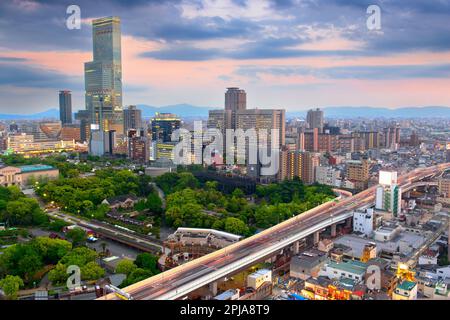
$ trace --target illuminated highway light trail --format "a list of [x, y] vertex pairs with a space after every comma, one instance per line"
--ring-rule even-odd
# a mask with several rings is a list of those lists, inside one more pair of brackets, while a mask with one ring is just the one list
[[[177, 299], [199, 288], [217, 280], [231, 273], [251, 265], [287, 247], [297, 241], [332, 224], [340, 222], [352, 216], [352, 210], [374, 204], [376, 185], [353, 196], [339, 190], [341, 198], [339, 202], [331, 201], [323, 204], [241, 241], [172, 269], [132, 285], [123, 290], [129, 294], [135, 299], [140, 300], [161, 299]], [[450, 163], [444, 164], [424, 169], [416, 169], [399, 178], [399, 184], [404, 192], [412, 188], [421, 180], [432, 177], [441, 172], [450, 168]], [[119, 299], [112, 294], [99, 299]]]

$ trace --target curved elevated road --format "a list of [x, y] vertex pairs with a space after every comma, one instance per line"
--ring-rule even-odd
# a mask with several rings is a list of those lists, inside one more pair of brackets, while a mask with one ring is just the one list
[[[342, 193], [339, 202], [331, 201], [321, 205], [248, 238], [222, 249], [132, 285], [123, 290], [129, 294], [136, 300], [154, 300], [175, 299], [183, 297], [194, 290], [217, 280], [233, 272], [253, 264], [257, 261], [269, 256], [303, 238], [330, 225], [343, 220], [352, 216], [351, 211], [374, 203], [376, 190], [376, 185], [353, 196]], [[403, 176], [399, 177], [398, 184], [405, 190], [409, 189], [417, 182], [437, 175], [445, 170], [450, 169], [450, 163], [444, 164], [423, 169], [416, 169]], [[99, 299], [119, 299], [113, 293]]]

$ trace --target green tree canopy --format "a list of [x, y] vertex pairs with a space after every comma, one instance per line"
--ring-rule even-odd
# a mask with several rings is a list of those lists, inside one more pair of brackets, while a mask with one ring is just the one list
[[85, 243], [87, 238], [87, 234], [86, 233], [83, 229], [79, 228], [76, 227], [68, 231], [67, 232], [66, 234], [67, 238], [71, 240], [74, 247], [75, 246], [79, 246]]
[[23, 280], [18, 276], [7, 275], [6, 277], [0, 280], [0, 287], [4, 292], [8, 299], [13, 300], [17, 299], [17, 294], [20, 288], [24, 286]]
[[152, 255], [148, 253], [141, 253], [143, 254], [138, 254], [134, 263], [139, 268], [146, 269], [144, 270], [149, 270], [154, 274], [158, 273], [157, 265], [158, 259], [157, 257]]
[[225, 225], [224, 227], [226, 232], [227, 232], [240, 235], [246, 235], [249, 233], [249, 229], [247, 225], [241, 220], [236, 218], [230, 217], [229, 217], [225, 219]]
[[115, 272], [127, 275], [127, 276], [137, 268], [136, 264], [132, 261], [127, 259], [124, 259], [117, 264]]

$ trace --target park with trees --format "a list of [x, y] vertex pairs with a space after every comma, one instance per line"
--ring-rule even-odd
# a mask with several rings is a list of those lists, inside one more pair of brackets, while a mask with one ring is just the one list
[[14, 298], [17, 294], [17, 290], [24, 287], [29, 288], [38, 285], [44, 275], [48, 273], [48, 278], [54, 286], [65, 285], [68, 276], [67, 267], [71, 265], [76, 265], [81, 268], [81, 280], [92, 281], [99, 279], [105, 275], [105, 271], [97, 262], [98, 254], [93, 250], [83, 246], [73, 247], [72, 243], [68, 241], [60, 239], [51, 239], [47, 237], [36, 237], [30, 241], [23, 243], [17, 243], [5, 249], [0, 257], [0, 286], [7, 295]]
[[115, 272], [126, 275], [126, 279], [122, 282], [121, 287], [125, 287], [135, 283], [143, 280], [159, 273], [160, 272], [157, 266], [157, 257], [148, 253], [142, 253], [136, 256], [135, 261], [125, 259], [121, 261], [117, 264]]
[[156, 178], [156, 183], [167, 194], [165, 218], [166, 224], [175, 228], [182, 226], [186, 227], [213, 228], [245, 236], [253, 234], [256, 230], [270, 227], [303, 212], [334, 198], [334, 193], [330, 187], [322, 185], [304, 185], [301, 180], [297, 179], [264, 185], [258, 185], [255, 195], [245, 195], [241, 189], [236, 189], [230, 194], [225, 194], [217, 190], [217, 182], [209, 181], [202, 185], [189, 171], [180, 173], [167, 173]]

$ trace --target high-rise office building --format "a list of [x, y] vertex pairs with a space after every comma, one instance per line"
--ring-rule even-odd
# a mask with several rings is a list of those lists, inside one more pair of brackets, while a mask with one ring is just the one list
[[234, 87], [229, 87], [225, 93], [225, 108], [222, 110], [210, 110], [207, 124], [208, 128], [220, 129], [224, 137], [225, 135], [226, 129], [236, 129], [236, 115], [238, 111], [242, 111], [246, 110], [246, 94], [245, 90]]
[[226, 129], [232, 128], [230, 129], [237, 129], [236, 118], [236, 114], [238, 111], [242, 111], [247, 109], [246, 104], [246, 94], [245, 90], [235, 87], [227, 88], [225, 95], [225, 110], [223, 111], [225, 114], [226, 121], [231, 126]]
[[240, 110], [245, 110], [246, 108], [246, 94], [245, 90], [240, 89], [236, 87], [229, 87], [231, 88], [227, 88], [227, 90], [225, 94], [225, 110], [231, 110], [235, 111]]
[[384, 129], [384, 145], [387, 149], [396, 150], [397, 150], [398, 146], [400, 142], [400, 127], [394, 125]]
[[136, 106], [130, 105], [128, 108], [123, 110], [124, 126], [124, 134], [127, 134], [129, 129], [134, 129], [138, 130], [142, 128], [142, 114], [141, 110], [137, 109]]
[[[101, 121], [103, 122], [100, 127], [105, 131], [113, 129], [119, 132], [123, 132], [122, 92], [121, 40], [120, 18], [116, 17], [108, 17], [94, 20], [92, 24], [93, 28], [93, 61], [85, 63], [85, 97], [86, 109], [90, 114], [90, 122], [97, 125]], [[99, 116], [102, 112], [102, 117]]]
[[151, 123], [152, 136], [152, 140], [162, 142], [171, 142], [171, 137], [173, 132], [181, 127], [181, 119], [174, 114], [168, 113], [156, 113], [154, 117], [152, 118]]
[[255, 129], [257, 133], [263, 129], [267, 130], [268, 135], [267, 142], [270, 143], [271, 141], [271, 129], [275, 129], [279, 130], [278, 141], [278, 147], [279, 147], [285, 144], [285, 109], [248, 109], [246, 110], [240, 110], [236, 112], [236, 129], [241, 129], [246, 130], [251, 129]]
[[[210, 128], [220, 129], [223, 135], [224, 143], [223, 153], [226, 154], [228, 150], [236, 150], [236, 160], [244, 159], [246, 164], [248, 165], [250, 145], [246, 143], [245, 151], [238, 148], [235, 143], [226, 142], [226, 129], [233, 129], [231, 130], [241, 129], [245, 131], [251, 129], [257, 133], [258, 145], [266, 144], [268, 148], [274, 150], [278, 149], [285, 144], [285, 109], [247, 109], [246, 104], [246, 91], [235, 87], [227, 88], [225, 95], [225, 108], [222, 110], [213, 110], [209, 111], [207, 127]], [[256, 178], [260, 178], [260, 172], [261, 166], [258, 164], [251, 164], [247, 169], [247, 174]], [[277, 145], [272, 145], [272, 129], [280, 130], [276, 141]], [[267, 134], [266, 141], [262, 141], [259, 133], [266, 129]]]
[[59, 102], [60, 120], [62, 124], [63, 125], [72, 123], [72, 106], [71, 91], [67, 90], [63, 90], [59, 92]]
[[307, 113], [307, 122], [309, 126], [310, 129], [313, 129], [318, 128], [319, 133], [322, 133], [323, 131], [324, 124], [323, 111], [318, 108], [314, 110], [310, 109]]

